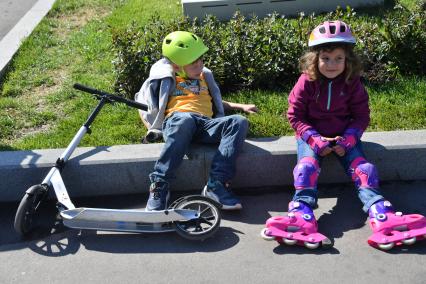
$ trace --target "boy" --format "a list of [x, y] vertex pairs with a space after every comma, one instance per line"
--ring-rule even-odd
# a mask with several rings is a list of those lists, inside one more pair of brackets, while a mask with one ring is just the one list
[[165, 58], [158, 61], [152, 66], [149, 77], [135, 96], [136, 101], [147, 104], [150, 109], [146, 112], [140, 112], [142, 120], [149, 130], [146, 138], [163, 136], [165, 143], [159, 158], [154, 167], [154, 171], [149, 175], [151, 183], [149, 197], [146, 208], [147, 211], [160, 210], [166, 210], [169, 196], [169, 180], [174, 177], [175, 171], [180, 164], [188, 147], [192, 141], [207, 143], [219, 143], [218, 149], [213, 159], [208, 181], [201, 194], [211, 198], [222, 204], [224, 210], [242, 209], [241, 201], [229, 189], [229, 181], [235, 174], [235, 163], [237, 155], [243, 144], [248, 130], [248, 122], [243, 116], [239, 115], [224, 116], [224, 109], [236, 109], [251, 113], [257, 112], [256, 106], [222, 101], [220, 91], [210, 70], [204, 67], [201, 56], [208, 50], [200, 38], [189, 32], [177, 31], [169, 34], [165, 37], [162, 47], [162, 53]]

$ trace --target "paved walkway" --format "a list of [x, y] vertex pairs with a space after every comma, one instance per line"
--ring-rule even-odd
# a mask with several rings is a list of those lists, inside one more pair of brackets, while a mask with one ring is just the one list
[[30, 34], [51, 8], [55, 0], [0, 0], [0, 77], [19, 48], [23, 40]]
[[[244, 208], [241, 212], [224, 213], [220, 230], [214, 237], [203, 242], [193, 242], [182, 239], [176, 233], [154, 234], [133, 234], [70, 230], [59, 233], [35, 236], [34, 240], [21, 241], [11, 228], [17, 203], [0, 203], [0, 264], [0, 283], [110, 283], [300, 283], [413, 283], [423, 283], [426, 278], [425, 258], [426, 250], [426, 240], [411, 246], [395, 248], [387, 253], [370, 247], [366, 241], [371, 232], [366, 222], [368, 217], [361, 211], [361, 204], [357, 198], [352, 185], [326, 186], [322, 185], [320, 189], [319, 208], [315, 210], [321, 232], [335, 241], [334, 249], [326, 250], [310, 250], [300, 247], [279, 246], [276, 242], [263, 241], [258, 235], [268, 216], [280, 214], [285, 210], [293, 192], [290, 188], [282, 188], [277, 191], [265, 191], [242, 196]], [[386, 183], [382, 185], [384, 195], [392, 201], [397, 209], [405, 212], [426, 214], [426, 204], [424, 194], [426, 187], [426, 181]], [[139, 208], [144, 206], [146, 195], [73, 200], [78, 205], [123, 208]], [[44, 220], [55, 215], [54, 204], [41, 215]]]
[[4, 37], [19, 21], [33, 6], [38, 0], [0, 0], [0, 42]]

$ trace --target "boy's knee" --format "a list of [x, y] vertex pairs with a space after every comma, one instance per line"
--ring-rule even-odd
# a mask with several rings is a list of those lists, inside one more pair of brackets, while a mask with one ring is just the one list
[[229, 117], [232, 119], [233, 123], [239, 126], [239, 128], [244, 129], [244, 130], [248, 129], [248, 122], [247, 118], [241, 115], [233, 115]]
[[190, 113], [180, 112], [179, 113], [173, 114], [172, 117], [168, 118], [170, 119], [170, 124], [174, 125], [172, 126], [177, 126], [187, 128], [189, 127], [190, 128], [194, 127], [196, 125], [194, 120]]
[[168, 136], [172, 135], [172, 133], [177, 134], [181, 134], [185, 133], [192, 134], [196, 129], [196, 124], [194, 120], [190, 114], [188, 113], [177, 113], [172, 115], [167, 122], [165, 133], [167, 137]]

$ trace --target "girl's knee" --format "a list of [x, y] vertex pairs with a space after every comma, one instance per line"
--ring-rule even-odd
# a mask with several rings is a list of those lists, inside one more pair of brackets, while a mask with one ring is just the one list
[[315, 158], [311, 157], [303, 157], [297, 164], [293, 170], [294, 180], [294, 184], [295, 188], [299, 190], [306, 189], [312, 189], [316, 188], [319, 174], [320, 172], [320, 167], [318, 162]]
[[357, 187], [374, 188], [378, 188], [379, 184], [379, 179], [377, 169], [374, 164], [370, 163], [362, 157], [359, 157], [352, 161], [349, 169], [352, 179], [355, 183]]

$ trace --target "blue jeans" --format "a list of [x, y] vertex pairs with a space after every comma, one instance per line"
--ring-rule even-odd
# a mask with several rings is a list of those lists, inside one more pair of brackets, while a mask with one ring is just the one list
[[236, 170], [236, 159], [246, 137], [248, 129], [248, 122], [246, 118], [240, 115], [234, 115], [217, 118], [209, 118], [195, 113], [185, 112], [175, 112], [163, 122], [163, 135], [165, 143], [159, 158], [154, 167], [154, 171], [150, 175], [151, 182], [163, 181], [167, 181], [175, 177], [175, 172], [192, 142], [197, 142], [211, 144], [219, 144], [218, 148], [213, 158], [210, 173], [210, 178], [223, 182], [227, 182], [234, 177]]
[[[379, 200], [383, 200], [384, 198], [380, 193], [379, 188], [370, 188], [358, 187], [358, 196], [363, 204], [363, 209], [366, 213], [370, 207]], [[360, 157], [366, 158], [362, 148], [361, 140], [358, 143], [342, 157], [338, 156], [337, 154], [333, 153], [339, 160], [345, 171], [351, 177], [350, 166], [351, 162], [357, 158]], [[316, 189], [311, 189], [297, 190], [293, 197], [293, 201], [302, 201], [314, 208], [317, 206], [318, 194]], [[323, 158], [315, 153], [306, 142], [299, 138], [297, 141], [297, 158], [298, 162], [304, 157], [313, 157], [318, 161], [320, 166], [321, 166]]]

